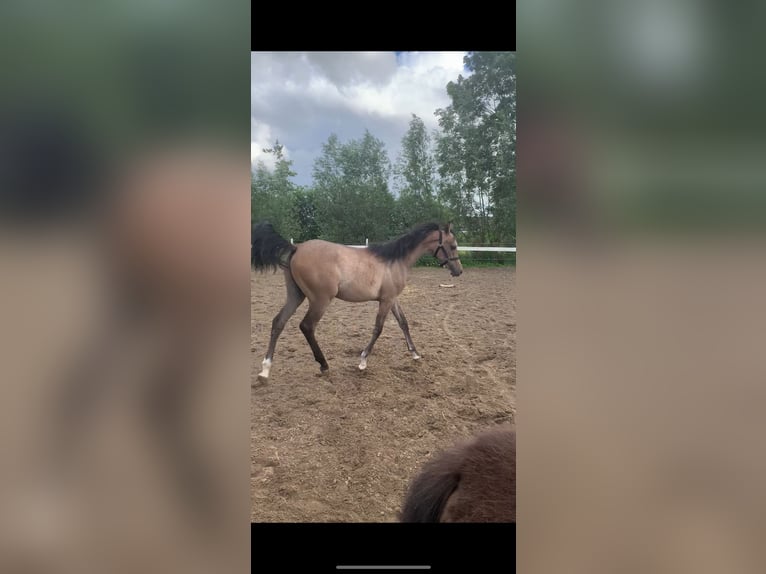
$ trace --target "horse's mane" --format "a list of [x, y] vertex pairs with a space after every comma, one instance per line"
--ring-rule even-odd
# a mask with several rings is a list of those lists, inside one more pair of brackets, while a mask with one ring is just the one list
[[440, 224], [432, 222], [422, 224], [416, 227], [407, 233], [395, 239], [384, 243], [370, 245], [366, 248], [380, 259], [387, 262], [397, 261], [405, 258], [416, 249], [429, 233], [440, 229]]

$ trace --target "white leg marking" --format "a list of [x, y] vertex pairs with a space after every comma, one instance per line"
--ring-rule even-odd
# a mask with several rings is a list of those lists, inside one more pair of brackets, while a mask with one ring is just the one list
[[359, 370], [365, 370], [367, 365], [367, 360], [365, 355], [363, 353], [361, 356], [361, 360], [359, 366]]
[[415, 351], [413, 351], [412, 353], [412, 357], [414, 360], [418, 360], [422, 357]]
[[262, 369], [261, 373], [259, 373], [258, 377], [264, 379], [268, 379], [272, 362], [272, 361], [268, 359], [264, 359], [262, 363]]

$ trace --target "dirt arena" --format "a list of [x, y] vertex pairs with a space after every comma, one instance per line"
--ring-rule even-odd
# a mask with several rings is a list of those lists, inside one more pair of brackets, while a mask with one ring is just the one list
[[[268, 384], [256, 380], [268, 343], [272, 319], [285, 301], [283, 272], [251, 275], [251, 381], [251, 521], [259, 522], [395, 522], [410, 478], [434, 452], [491, 425], [515, 421], [515, 386], [516, 280], [515, 267], [491, 269], [469, 268], [456, 279], [443, 269], [415, 268], [399, 300], [408, 319], [413, 340], [422, 359], [414, 361], [407, 350], [401, 330], [391, 314], [363, 372], [358, 371], [359, 356], [371, 335], [378, 303], [348, 303], [335, 299], [317, 327], [316, 336], [330, 366], [329, 374], [322, 375], [298, 326], [309, 305], [305, 301], [288, 323], [278, 343]], [[455, 288], [442, 288], [440, 284], [453, 284]]]

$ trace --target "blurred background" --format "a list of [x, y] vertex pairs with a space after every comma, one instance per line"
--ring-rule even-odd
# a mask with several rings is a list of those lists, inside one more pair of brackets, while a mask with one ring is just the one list
[[684, 0], [628, 2], [571, 3], [555, 1], [518, 3], [519, 98], [519, 262], [518, 362], [519, 442], [518, 565], [521, 572], [763, 572], [766, 562], [762, 541], [766, 501], [766, 460], [762, 455], [766, 424], [759, 407], [765, 399], [766, 364], [761, 348], [766, 335], [763, 294], [766, 161], [764, 157], [762, 35], [757, 31], [765, 7], [752, 2], [728, 8]]
[[[200, 571], [246, 567], [249, 549], [248, 516], [248, 297], [247, 281], [249, 89], [249, 5], [154, 2], [83, 4], [5, 2], [0, 10], [4, 86], [0, 100], [0, 318], [0, 568], [3, 572]], [[761, 542], [766, 505], [766, 460], [762, 455], [764, 387], [763, 254], [764, 194], [761, 34], [763, 6], [752, 2], [727, 9], [688, 0], [581, 3], [521, 1], [518, 6], [519, 96], [519, 306], [519, 569], [524, 571], [762, 572], [766, 558]]]
[[249, 426], [249, 245], [249, 2], [138, 2], [128, 3], [6, 2], [0, 10], [0, 55], [4, 79], [0, 107], [0, 494], [0, 572], [94, 572], [243, 571], [249, 564], [248, 448]]

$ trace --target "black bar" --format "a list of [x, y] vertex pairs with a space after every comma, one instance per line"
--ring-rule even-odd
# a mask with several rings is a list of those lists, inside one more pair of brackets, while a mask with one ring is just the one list
[[[395, 572], [423, 572], [438, 574], [449, 572], [515, 572], [515, 524], [295, 524], [251, 523], [251, 542], [252, 572], [258, 572], [268, 565], [270, 572]], [[429, 569], [339, 569], [338, 566], [429, 566]]]

